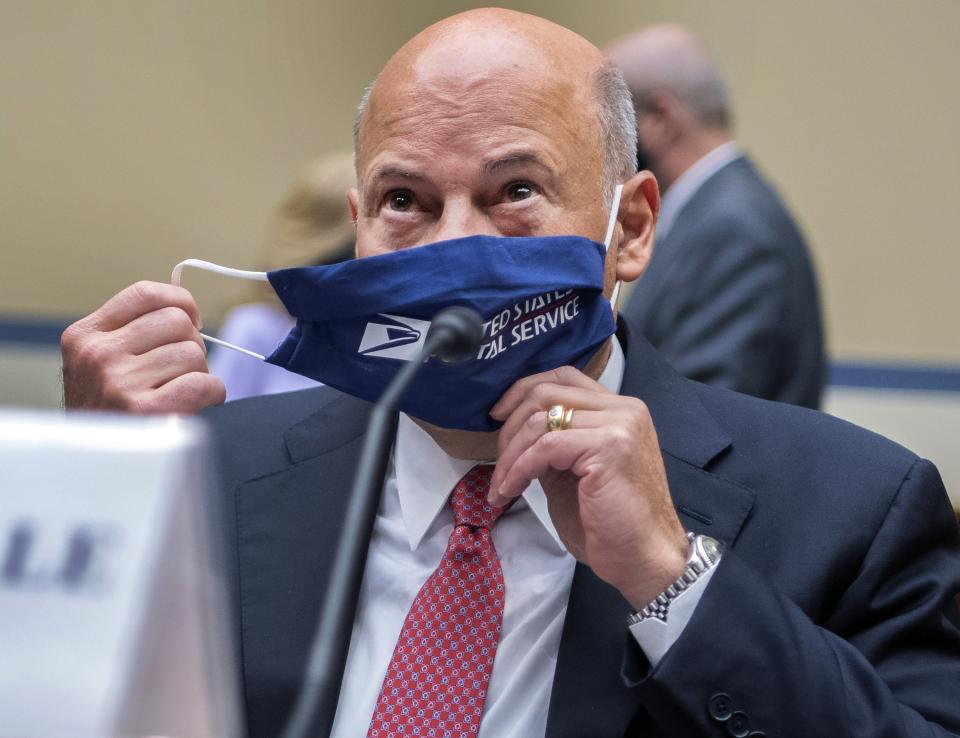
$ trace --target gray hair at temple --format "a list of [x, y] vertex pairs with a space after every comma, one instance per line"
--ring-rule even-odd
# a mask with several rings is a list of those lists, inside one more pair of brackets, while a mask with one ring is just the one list
[[[616, 185], [628, 179], [636, 173], [636, 151], [637, 141], [634, 109], [631, 94], [620, 69], [608, 61], [597, 70], [594, 80], [594, 89], [598, 105], [598, 118], [603, 148], [601, 184], [607, 206], [609, 206]], [[355, 157], [358, 148], [360, 129], [376, 80], [364, 89], [357, 111], [353, 129]]]
[[639, 114], [649, 109], [654, 96], [660, 93], [668, 93], [690, 112], [699, 125], [709, 129], [728, 129], [732, 123], [729, 89], [718, 62], [708, 47], [688, 30], [679, 25], [666, 24], [651, 26], [618, 40], [607, 49], [607, 54], [614, 63], [622, 69]]

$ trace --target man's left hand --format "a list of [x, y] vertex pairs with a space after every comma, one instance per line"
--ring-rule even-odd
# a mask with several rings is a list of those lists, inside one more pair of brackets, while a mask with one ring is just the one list
[[[505, 422], [498, 440], [499, 456], [491, 482], [490, 503], [501, 507], [521, 494], [533, 479], [539, 479], [545, 492], [552, 521], [567, 549], [581, 562], [591, 567], [600, 578], [618, 589], [636, 610], [646, 606], [683, 573], [690, 548], [670, 496], [656, 431], [646, 405], [639, 399], [613, 394], [581, 372], [569, 366], [518, 380], [491, 410], [492, 417]], [[547, 432], [546, 410], [557, 404], [574, 411], [567, 429]]]

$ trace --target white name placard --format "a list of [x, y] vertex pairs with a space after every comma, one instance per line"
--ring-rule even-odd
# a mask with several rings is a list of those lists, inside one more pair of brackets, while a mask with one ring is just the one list
[[216, 737], [238, 735], [237, 698], [223, 576], [220, 570], [212, 504], [215, 499], [205, 429], [199, 421], [173, 417], [148, 419], [95, 414], [0, 412], [0, 737], [69, 736], [73, 737], [140, 736]]

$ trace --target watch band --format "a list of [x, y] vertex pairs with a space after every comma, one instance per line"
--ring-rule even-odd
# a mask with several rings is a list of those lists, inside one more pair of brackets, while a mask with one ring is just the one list
[[661, 594], [645, 607], [628, 617], [628, 627], [652, 618], [666, 622], [670, 604], [719, 561], [722, 551], [721, 543], [710, 537], [687, 532], [687, 538], [691, 545], [691, 551], [686, 568], [681, 576], [666, 588]]

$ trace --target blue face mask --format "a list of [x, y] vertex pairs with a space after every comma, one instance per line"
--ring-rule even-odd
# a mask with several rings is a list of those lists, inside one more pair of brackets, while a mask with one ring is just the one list
[[501, 425], [489, 417], [489, 410], [512, 384], [523, 377], [569, 364], [581, 369], [615, 329], [611, 303], [603, 296], [605, 255], [613, 232], [620, 193], [618, 186], [604, 245], [579, 236], [525, 237], [471, 236], [332, 265], [279, 270], [265, 274], [227, 269], [191, 259], [176, 266], [173, 281], [178, 284], [182, 266], [194, 266], [234, 276], [268, 280], [297, 324], [272, 355], [262, 359], [360, 398], [376, 402], [403, 362], [417, 359], [433, 315], [453, 305], [473, 307], [485, 320], [482, 343], [474, 357], [456, 365], [431, 358], [400, 402], [399, 410], [440, 427], [476, 431], [492, 431]]

